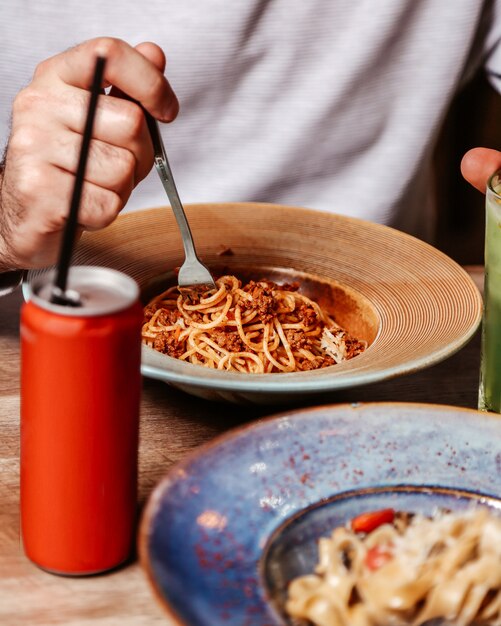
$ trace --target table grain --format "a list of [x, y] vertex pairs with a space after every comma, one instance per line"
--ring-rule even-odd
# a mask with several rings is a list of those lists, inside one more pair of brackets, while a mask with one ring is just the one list
[[[0, 299], [0, 621], [7, 626], [88, 626], [153, 626], [157, 624], [174, 625], [157, 603], [136, 558], [120, 569], [100, 576], [77, 578], [55, 576], [44, 572], [27, 560], [23, 553], [20, 539], [19, 522], [19, 314], [22, 299], [20, 292]], [[169, 467], [198, 445], [241, 423], [288, 408], [284, 406], [244, 407], [208, 402], [182, 393], [159, 381], [144, 379], [141, 407], [139, 466], [139, 507], [142, 508], [150, 492]], [[480, 336], [478, 332], [468, 345], [447, 360], [424, 371], [383, 382], [319, 397], [315, 403], [366, 401], [394, 401], [427, 402], [476, 408], [477, 398]], [[483, 279], [483, 267], [473, 266], [466, 269], [481, 289]]]

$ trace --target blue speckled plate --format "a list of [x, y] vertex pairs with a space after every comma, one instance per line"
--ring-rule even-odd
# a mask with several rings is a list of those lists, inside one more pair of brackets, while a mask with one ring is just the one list
[[335, 405], [286, 412], [233, 430], [196, 450], [171, 470], [152, 494], [142, 518], [139, 543], [141, 561], [161, 603], [175, 622], [192, 626], [264, 626], [288, 623], [281, 610], [286, 586], [291, 577], [311, 571], [316, 560], [316, 540], [361, 511], [387, 507], [431, 514], [438, 506], [457, 510], [473, 504], [501, 509], [501, 417], [447, 406], [389, 403]]

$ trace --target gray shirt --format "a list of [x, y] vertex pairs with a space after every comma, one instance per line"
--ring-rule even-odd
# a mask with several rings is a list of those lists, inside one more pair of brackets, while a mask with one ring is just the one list
[[[305, 206], [385, 223], [429, 240], [433, 234], [433, 211], [430, 189], [430, 158], [441, 122], [457, 89], [483, 63], [494, 86], [501, 91], [501, 0], [189, 0], [107, 1], [47, 0], [2, 0], [0, 28], [0, 141], [7, 140], [11, 104], [16, 92], [28, 82], [38, 61], [86, 39], [102, 35], [121, 37], [134, 45], [147, 39], [161, 45], [167, 56], [167, 75], [181, 102], [179, 118], [162, 131], [182, 199], [187, 203], [203, 201], [262, 201]], [[151, 174], [134, 192], [125, 210], [166, 204], [160, 182]]]

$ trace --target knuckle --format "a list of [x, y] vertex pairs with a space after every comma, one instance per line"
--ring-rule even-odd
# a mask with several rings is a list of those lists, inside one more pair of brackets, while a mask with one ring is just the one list
[[40, 194], [40, 191], [46, 188], [48, 177], [47, 173], [42, 165], [34, 163], [30, 165], [30, 176], [19, 176], [16, 185], [16, 195], [20, 203], [23, 205], [31, 204], [36, 201]]
[[124, 113], [123, 111], [124, 120], [124, 124], [127, 128], [129, 137], [135, 139], [141, 136], [143, 130], [143, 126], [145, 122], [143, 113], [140, 107], [131, 103], [126, 103], [130, 105], [124, 108]]
[[106, 205], [106, 218], [107, 220], [106, 225], [109, 225], [117, 216], [123, 207], [123, 202], [119, 194], [110, 190], [106, 195], [105, 201]]
[[125, 148], [121, 148], [104, 143], [99, 143], [92, 151], [91, 157], [94, 163], [95, 168], [100, 168], [107, 173], [104, 177], [100, 177], [101, 182], [106, 188], [116, 190], [128, 185], [130, 180], [134, 175], [136, 164], [136, 160], [134, 154], [129, 150]]
[[19, 113], [23, 113], [27, 111], [34, 110], [38, 104], [40, 99], [36, 91], [29, 86], [19, 91], [14, 100], [12, 108], [14, 117]]
[[33, 74], [34, 78], [38, 78], [43, 75], [47, 72], [51, 64], [51, 59], [49, 58], [50, 59], [45, 59], [39, 62], [36, 66]]
[[113, 37], [100, 37], [92, 40], [92, 44], [95, 51], [98, 55], [102, 55], [108, 57], [112, 57], [116, 56], [120, 54], [125, 44], [123, 40]]
[[38, 131], [33, 125], [21, 125], [13, 129], [9, 142], [9, 151], [12, 151], [17, 154], [27, 152], [32, 153], [36, 150], [38, 142]]
[[133, 153], [125, 149], [119, 150], [120, 171], [121, 169], [122, 177], [128, 180], [134, 175], [136, 164], [136, 159]]
[[103, 228], [112, 223], [122, 208], [122, 201], [120, 197], [115, 191], [101, 189], [94, 190], [86, 194], [85, 207], [85, 214], [83, 217], [83, 222], [87, 228], [96, 229]]

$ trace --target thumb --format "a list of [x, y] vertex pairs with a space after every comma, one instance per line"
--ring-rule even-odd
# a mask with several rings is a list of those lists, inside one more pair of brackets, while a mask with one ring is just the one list
[[134, 48], [138, 51], [151, 62], [161, 71], [164, 72], [166, 64], [166, 58], [164, 53], [160, 47], [154, 43], [150, 42], [144, 42], [139, 44]]
[[487, 183], [491, 175], [497, 170], [501, 168], [501, 152], [496, 150], [485, 148], [475, 148], [468, 151], [463, 157], [461, 164], [461, 171], [464, 178], [477, 189], [485, 194]]
[[[134, 47], [139, 52], [158, 68], [161, 72], [165, 72], [166, 62], [166, 58], [162, 49], [156, 44], [152, 42], [143, 42]], [[174, 95], [175, 104], [173, 118], [177, 116], [179, 109], [179, 104]]]
[[[135, 49], [139, 52], [159, 69], [163, 74], [166, 64], [166, 58], [162, 49], [156, 44], [152, 42], [144, 42], [135, 46]], [[174, 102], [172, 118], [175, 118], [179, 109], [179, 105], [174, 93], [173, 95], [172, 93]], [[119, 97], [127, 97], [126, 95], [115, 87], [113, 87], [111, 91], [111, 95]]]

